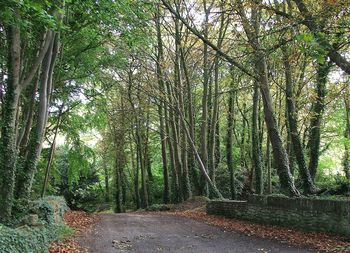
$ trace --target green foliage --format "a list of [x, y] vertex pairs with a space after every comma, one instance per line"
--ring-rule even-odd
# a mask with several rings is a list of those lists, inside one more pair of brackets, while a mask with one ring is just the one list
[[171, 209], [171, 206], [170, 205], [162, 204], [154, 204], [146, 208], [146, 211], [167, 211]]
[[64, 198], [63, 197], [53, 196], [49, 196], [32, 202], [30, 202], [30, 212], [37, 214], [38, 214], [39, 218], [49, 224], [52, 224], [57, 223], [62, 221], [64, 213], [68, 210], [68, 207], [66, 202]]
[[302, 51], [306, 53], [310, 56], [316, 59], [318, 63], [323, 64], [326, 62], [327, 50], [326, 46], [323, 45], [325, 40], [325, 34], [323, 33], [319, 33], [316, 35], [310, 32], [306, 32], [299, 34], [296, 38], [296, 39], [300, 44], [301, 42], [301, 51]]
[[50, 244], [52, 242], [58, 238], [60, 225], [53, 225], [37, 227], [30, 227], [26, 226], [16, 229], [11, 228], [4, 226], [0, 224], [0, 252], [5, 253], [42, 253], [47, 252]]
[[42, 253], [47, 252], [50, 244], [57, 239], [62, 239], [72, 234], [73, 230], [61, 223], [64, 213], [68, 209], [65, 201], [62, 197], [50, 196], [33, 202], [23, 201], [17, 204], [17, 211], [22, 210], [22, 215], [32, 213], [38, 214], [39, 218], [38, 226], [30, 226], [25, 225], [17, 228], [13, 228], [0, 224], [0, 253]]
[[54, 178], [51, 183], [51, 194], [60, 195], [64, 196], [69, 206], [75, 209], [82, 209], [88, 211], [94, 211], [95, 209], [90, 208], [92, 202], [96, 209], [96, 203], [100, 201], [102, 193], [99, 184], [99, 177], [95, 167], [95, 158], [92, 149], [88, 147], [81, 142], [75, 146], [71, 146], [71, 148], [67, 145], [60, 147], [57, 151], [57, 156], [55, 165]]
[[74, 235], [75, 231], [70, 227], [64, 224], [59, 226], [58, 227], [58, 240], [61, 241], [62, 241], [68, 238], [73, 235]]

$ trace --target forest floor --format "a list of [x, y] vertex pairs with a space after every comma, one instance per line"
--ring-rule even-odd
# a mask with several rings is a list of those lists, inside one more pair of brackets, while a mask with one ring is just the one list
[[194, 201], [188, 201], [182, 204], [174, 206], [169, 212], [138, 212], [119, 214], [95, 214], [91, 215], [81, 212], [68, 212], [66, 216], [66, 223], [78, 231], [74, 237], [52, 246], [49, 253], [77, 253], [88, 252], [92, 253], [127, 252], [195, 252], [275, 252], [350, 252], [350, 238], [314, 232], [306, 232], [275, 226], [258, 224], [246, 221], [225, 218], [220, 216], [206, 214], [204, 206], [205, 200], [198, 199]]

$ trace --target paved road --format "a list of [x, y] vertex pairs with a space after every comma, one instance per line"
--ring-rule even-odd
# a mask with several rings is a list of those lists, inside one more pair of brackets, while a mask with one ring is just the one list
[[170, 253], [174, 252], [203, 253], [231, 253], [235, 252], [240, 253], [267, 252], [284, 252], [297, 253], [316, 252], [308, 249], [291, 246], [287, 244], [252, 236], [248, 236], [233, 232], [227, 232], [220, 228], [187, 218], [170, 215], [161, 214], [128, 213], [126, 214], [102, 214], [99, 222], [93, 230], [79, 239], [80, 244], [89, 249], [89, 253], [98, 253], [135, 252], [139, 253], [158, 252]]

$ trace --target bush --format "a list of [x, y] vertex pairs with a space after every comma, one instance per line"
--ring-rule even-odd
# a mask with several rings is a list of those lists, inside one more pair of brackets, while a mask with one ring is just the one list
[[49, 196], [44, 198], [34, 201], [30, 203], [30, 207], [29, 209], [30, 213], [38, 214], [39, 218], [49, 224], [53, 224], [55, 223], [57, 224], [62, 222], [64, 214], [68, 209], [67, 203], [66, 202], [64, 198], [59, 196]]
[[0, 225], [0, 252], [5, 253], [42, 253], [47, 252], [50, 244], [59, 237], [59, 227], [63, 225], [53, 225], [33, 227], [24, 226], [19, 228], [15, 229]]
[[170, 209], [169, 205], [163, 204], [154, 204], [146, 208], [146, 211], [166, 211], [170, 210]]
[[13, 228], [0, 224], [0, 253], [41, 253], [48, 252], [49, 245], [54, 241], [62, 238], [72, 233], [71, 229], [62, 223], [64, 213], [68, 209], [64, 198], [60, 197], [51, 196], [24, 204], [22, 204], [29, 207], [27, 209], [23, 208], [20, 216], [22, 217], [22, 225], [26, 215], [37, 214], [39, 218], [38, 223], [34, 226], [25, 225], [15, 228]]

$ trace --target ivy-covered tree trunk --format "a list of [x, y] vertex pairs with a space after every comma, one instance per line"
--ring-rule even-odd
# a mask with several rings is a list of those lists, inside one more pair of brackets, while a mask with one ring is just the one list
[[[48, 112], [52, 89], [52, 83], [53, 73], [59, 45], [58, 34], [51, 37], [52, 38], [44, 59], [42, 65], [42, 66], [39, 95], [39, 105], [34, 129], [32, 130], [28, 146], [27, 156], [25, 156], [23, 166], [18, 174], [17, 187], [17, 198], [29, 198], [31, 193], [32, 185], [36, 171], [37, 163], [41, 153], [44, 135], [45, 135], [45, 130], [48, 117]], [[53, 33], [51, 30], [49, 33]]]
[[316, 192], [316, 188], [311, 178], [309, 170], [306, 165], [303, 148], [299, 135], [296, 116], [293, 92], [293, 84], [292, 75], [288, 51], [284, 46], [282, 49], [285, 73], [286, 89], [285, 87], [286, 99], [287, 111], [288, 121], [288, 125], [291, 139], [293, 147], [293, 151], [295, 155], [298, 166], [300, 176], [302, 180], [304, 192], [307, 194], [311, 194]]
[[346, 125], [344, 133], [344, 139], [345, 137], [344, 144], [344, 153], [342, 161], [343, 169], [345, 176], [349, 181], [350, 179], [350, 100], [349, 96], [350, 96], [349, 88], [347, 87], [344, 93], [344, 99], [345, 113]]
[[235, 180], [235, 172], [234, 168], [233, 151], [233, 142], [234, 120], [234, 101], [235, 93], [234, 89], [235, 87], [233, 77], [232, 78], [230, 88], [231, 89], [229, 93], [228, 100], [227, 126], [226, 147], [226, 161], [228, 170], [230, 177], [230, 193], [231, 199], [235, 199], [237, 198], [237, 194]]
[[20, 87], [20, 64], [21, 60], [20, 35], [20, 31], [19, 27], [11, 27], [8, 31], [9, 50], [8, 63], [8, 72], [7, 87], [2, 110], [2, 121], [0, 152], [0, 220], [8, 220], [11, 216], [14, 197], [15, 178], [17, 157], [16, 142], [16, 121], [17, 107], [21, 90]]
[[103, 168], [104, 172], [105, 186], [105, 200], [107, 203], [110, 202], [110, 190], [109, 177], [110, 179], [109, 174], [109, 170], [107, 165], [104, 161]]
[[253, 102], [252, 123], [252, 153], [253, 163], [255, 174], [255, 193], [260, 195], [263, 194], [264, 185], [263, 176], [263, 167], [264, 169], [262, 158], [261, 144], [260, 142], [258, 124], [258, 114], [259, 92], [259, 88], [257, 82], [254, 82]]
[[321, 129], [321, 123], [325, 106], [325, 98], [327, 91], [326, 87], [327, 79], [330, 70], [331, 64], [327, 63], [323, 64], [319, 63], [317, 66], [316, 85], [317, 94], [316, 101], [312, 104], [311, 114], [312, 118], [311, 119], [309, 130], [310, 131], [308, 144], [309, 150], [309, 169], [311, 177], [314, 182], [317, 171], [319, 157], [320, 151]]
[[238, 1], [239, 7], [239, 11], [244, 29], [250, 44], [254, 50], [254, 62], [260, 89], [262, 96], [265, 120], [272, 147], [274, 160], [276, 165], [281, 185], [281, 190], [287, 194], [293, 196], [299, 196], [300, 194], [294, 184], [294, 180], [290, 172], [288, 157], [288, 155], [284, 147], [278, 127], [276, 119], [269, 87], [268, 72], [266, 56], [260, 45], [259, 39], [260, 15], [255, 15], [255, 19], [251, 24], [247, 17], [241, 0]]

